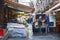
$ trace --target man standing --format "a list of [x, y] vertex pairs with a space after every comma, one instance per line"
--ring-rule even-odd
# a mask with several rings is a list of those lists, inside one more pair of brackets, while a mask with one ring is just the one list
[[46, 15], [46, 19], [45, 23], [46, 23], [45, 31], [46, 33], [49, 32], [49, 16]]
[[30, 31], [29, 39], [30, 37], [32, 39], [33, 32], [32, 27], [33, 18], [32, 17], [31, 14], [27, 20]]
[[38, 20], [38, 25], [40, 29], [41, 34], [42, 32], [42, 16], [40, 16]]

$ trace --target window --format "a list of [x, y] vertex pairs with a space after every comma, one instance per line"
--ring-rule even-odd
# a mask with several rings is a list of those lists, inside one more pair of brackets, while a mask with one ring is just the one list
[[18, 0], [18, 3], [28, 6], [30, 6], [30, 3], [29, 5], [30, 1], [31, 0]]
[[30, 2], [30, 0], [17, 0], [20, 2]]
[[9, 0], [13, 2], [18, 2], [18, 0]]

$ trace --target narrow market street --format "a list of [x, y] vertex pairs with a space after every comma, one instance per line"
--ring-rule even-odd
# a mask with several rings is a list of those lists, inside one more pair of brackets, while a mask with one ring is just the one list
[[0, 40], [60, 40], [60, 0], [0, 0]]
[[8, 40], [60, 40], [60, 34], [46, 34], [48, 35], [44, 34], [40, 35], [41, 34], [35, 34], [33, 37], [33, 39], [21, 38], [20, 37], [8, 38]]

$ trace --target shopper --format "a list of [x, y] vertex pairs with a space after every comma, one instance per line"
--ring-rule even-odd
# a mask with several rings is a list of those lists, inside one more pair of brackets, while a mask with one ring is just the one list
[[46, 15], [46, 19], [45, 23], [46, 23], [45, 31], [46, 33], [50, 31], [49, 28], [49, 16]]
[[34, 28], [33, 28], [36, 34], [37, 31], [38, 32], [39, 32], [39, 28], [38, 19], [36, 19], [34, 23]]
[[49, 31], [49, 16], [45, 15], [47, 14], [42, 14], [42, 27], [40, 30], [42, 33], [42, 28], [46, 28], [45, 29], [45, 33], [48, 33]]
[[40, 31], [42, 34], [42, 16], [39, 16], [38, 23], [39, 29], [40, 27]]
[[42, 14], [42, 28], [45, 29], [46, 29], [46, 18], [45, 14]]

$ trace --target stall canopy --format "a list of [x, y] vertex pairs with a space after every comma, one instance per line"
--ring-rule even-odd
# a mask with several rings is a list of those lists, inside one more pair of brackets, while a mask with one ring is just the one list
[[34, 12], [35, 9], [29, 6], [24, 5], [17, 3], [13, 2], [9, 0], [4, 0], [4, 1], [6, 5], [15, 7], [20, 10], [26, 12]]

